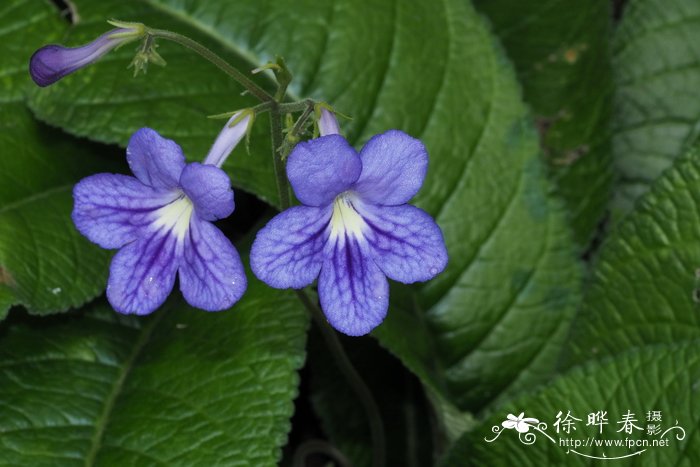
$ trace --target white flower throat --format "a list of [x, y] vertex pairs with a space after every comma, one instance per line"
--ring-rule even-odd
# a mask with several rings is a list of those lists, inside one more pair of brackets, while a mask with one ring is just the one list
[[364, 219], [356, 210], [353, 204], [354, 198], [350, 193], [345, 192], [336, 197], [333, 204], [333, 211], [330, 223], [331, 230], [330, 237], [332, 239], [345, 236], [352, 237], [359, 239], [364, 237], [364, 232], [368, 227]]
[[184, 239], [188, 231], [191, 218], [194, 210], [193, 203], [184, 193], [181, 197], [154, 212], [156, 217], [153, 226], [164, 229], [171, 232], [180, 241]]

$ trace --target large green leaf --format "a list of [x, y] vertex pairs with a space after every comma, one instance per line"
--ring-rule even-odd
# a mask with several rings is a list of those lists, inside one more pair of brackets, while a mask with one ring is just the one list
[[571, 345], [570, 363], [620, 352], [631, 347], [655, 343], [671, 343], [700, 338], [700, 316], [695, 296], [698, 285], [697, 271], [700, 266], [700, 236], [697, 229], [700, 221], [700, 153], [696, 149], [677, 160], [674, 166], [653, 184], [651, 191], [640, 199], [635, 209], [613, 232], [608, 241], [603, 247], [574, 329]]
[[[678, 345], [651, 346], [626, 353], [615, 358], [577, 368], [557, 379], [549, 386], [534, 394], [519, 398], [499, 408], [476, 429], [457, 442], [443, 462], [442, 466], [539, 466], [548, 465], [587, 466], [608, 464], [615, 465], [653, 466], [695, 466], [700, 462], [700, 432], [696, 429], [700, 421], [700, 409], [696, 395], [697, 382], [700, 377], [700, 353], [697, 341]], [[508, 414], [518, 415], [522, 412], [547, 424], [545, 431], [552, 437], [553, 442], [532, 428], [529, 434], [537, 437], [532, 445], [524, 444], [527, 438], [519, 437], [515, 430], [503, 430], [494, 442], [487, 442], [495, 437], [492, 427], [499, 428]], [[647, 440], [650, 445], [637, 447], [601, 447], [564, 445], [569, 439], [593, 443], [588, 437], [599, 440], [622, 441], [626, 438], [633, 440]], [[554, 422], [559, 411], [565, 416], [569, 412], [581, 421], [575, 422], [575, 430], [567, 434], [561, 431], [557, 434]], [[598, 426], [586, 426], [589, 412], [606, 411], [608, 424], [602, 426], [602, 434]], [[619, 430], [624, 426], [618, 423], [629, 410], [634, 415], [635, 423], [642, 431], [633, 428], [631, 434]], [[623, 460], [597, 460], [588, 458], [583, 455], [602, 457], [632, 456]], [[660, 411], [661, 421], [647, 421], [649, 411]], [[648, 424], [661, 426], [661, 432], [654, 435], [647, 434]], [[667, 439], [667, 446], [652, 446], [652, 440]], [[675, 428], [661, 437], [662, 432], [677, 424], [679, 428]]]
[[700, 95], [697, 91], [700, 78], [700, 3], [695, 0], [639, 0], [628, 4], [622, 22], [616, 33], [613, 48], [616, 89], [616, 111], [613, 143], [616, 162], [622, 175], [615, 207], [627, 212], [636, 198], [647, 190], [649, 185], [671, 164], [674, 158], [697, 139], [700, 115]]
[[[405, 301], [397, 300], [377, 337], [424, 381], [444, 416], [460, 418], [457, 409], [478, 409], [490, 400], [548, 378], [566, 334], [579, 286], [579, 273], [564, 216], [547, 195], [551, 189], [541, 166], [537, 135], [521, 100], [514, 73], [476, 12], [462, 1], [420, 2], [282, 0], [273, 3], [209, 1], [154, 0], [135, 2], [77, 1], [82, 21], [68, 42], [77, 43], [88, 40], [104, 29], [104, 18], [140, 21], [195, 36], [245, 70], [258, 66], [277, 54], [284, 56], [296, 77], [292, 93], [325, 99], [355, 118], [346, 126], [351, 141], [359, 143], [378, 132], [397, 127], [423, 139], [431, 155], [430, 171], [417, 203], [435, 216], [445, 232], [451, 262], [446, 272]], [[134, 129], [147, 124], [182, 143], [190, 157], [201, 158], [221, 124], [205, 120], [203, 116], [243, 105], [239, 90], [209, 64], [198, 60], [190, 53], [164, 43], [160, 50], [170, 65], [133, 80], [125, 69], [131, 57], [126, 47], [49, 89], [36, 91], [31, 105], [41, 118], [77, 134], [103, 141], [124, 143]], [[234, 152], [228, 166], [235, 184], [269, 200], [276, 200], [266, 141], [257, 134], [251, 156]]]
[[5, 328], [0, 348], [0, 466], [165, 465], [240, 465], [273, 466], [279, 459], [281, 446], [285, 444], [298, 384], [297, 370], [303, 365], [307, 315], [293, 293], [271, 290], [258, 281], [251, 281], [246, 295], [233, 309], [219, 313], [206, 313], [172, 300], [151, 318], [122, 317], [100, 303], [90, 307], [74, 318], [15, 324]]
[[29, 54], [49, 38], [55, 37], [65, 29], [54, 7], [48, 2], [13, 0], [4, 3], [0, 10], [0, 29], [5, 51], [0, 71], [4, 85], [0, 103], [0, 319], [11, 305], [20, 304], [37, 313], [55, 312], [83, 304], [104, 290], [105, 269], [108, 254], [90, 243], [77, 233], [70, 220], [72, 185], [83, 176], [106, 166], [95, 145], [78, 145], [77, 141], [34, 121], [22, 102], [24, 93], [30, 82], [27, 67]]
[[475, 0], [476, 8], [488, 17], [512, 60], [523, 86], [524, 97], [536, 115], [541, 133], [541, 142], [551, 174], [570, 214], [576, 238], [582, 245], [586, 245], [603, 216], [610, 198], [613, 178], [609, 123], [611, 112], [612, 77], [609, 48], [611, 15], [609, 2], [603, 0], [573, 2], [569, 0], [554, 0], [543, 2], [528, 2], [520, 0]]

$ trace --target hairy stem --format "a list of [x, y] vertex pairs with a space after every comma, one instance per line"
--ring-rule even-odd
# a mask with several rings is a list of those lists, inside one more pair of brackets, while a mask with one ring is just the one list
[[304, 110], [301, 116], [300, 116], [291, 130], [291, 135], [296, 136], [300, 135], [303, 128], [314, 110], [314, 102], [307, 102], [306, 108]]
[[152, 37], [165, 39], [179, 44], [192, 50], [212, 63], [246, 88], [246, 90], [263, 102], [272, 102], [276, 99], [241, 72], [205, 46], [187, 37], [171, 31], [149, 28], [147, 32]]
[[342, 467], [352, 467], [351, 462], [346, 458], [342, 452], [328, 442], [321, 440], [309, 440], [300, 445], [296, 451], [293, 458], [293, 467], [305, 467], [307, 457], [312, 454], [319, 453], [331, 458], [339, 465]]
[[312, 107], [317, 103], [312, 99], [308, 98], [299, 101], [287, 103], [280, 103], [279, 106], [281, 113], [289, 113], [300, 112], [305, 111], [308, 107]]
[[279, 106], [276, 102], [270, 110], [270, 117], [271, 131], [273, 164], [278, 192], [280, 205], [283, 210], [290, 207], [289, 185], [288, 184], [285, 169], [285, 164], [281, 153], [280, 152], [284, 142], [284, 137], [282, 133], [282, 115]]
[[321, 333], [327, 347], [335, 359], [339, 369], [358, 397], [367, 415], [373, 447], [373, 467], [385, 467], [385, 434], [383, 421], [377, 405], [371, 392], [353, 365], [346, 353], [334, 329], [329, 325], [322, 311], [308, 296], [304, 290], [298, 290], [297, 294], [304, 305], [310, 311], [315, 322]]

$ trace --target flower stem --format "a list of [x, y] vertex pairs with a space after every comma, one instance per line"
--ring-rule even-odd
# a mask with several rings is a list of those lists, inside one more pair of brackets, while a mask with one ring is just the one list
[[293, 138], [301, 134], [301, 132], [314, 110], [314, 104], [311, 100], [311, 102], [307, 102], [306, 108], [304, 110], [302, 114], [298, 119], [292, 129], [290, 133]]
[[292, 113], [305, 111], [308, 107], [312, 107], [317, 103], [312, 99], [308, 98], [299, 101], [287, 103], [280, 103], [279, 106], [281, 113]]
[[174, 32], [165, 30], [148, 28], [147, 34], [155, 38], [160, 38], [177, 43], [192, 50], [215, 65], [247, 89], [246, 90], [263, 102], [270, 102], [275, 101], [274, 97], [250, 79], [244, 74], [224, 60], [218, 55], [203, 45], [190, 38]]
[[305, 442], [299, 446], [294, 455], [293, 460], [293, 467], [305, 467], [307, 457], [312, 454], [319, 453], [331, 458], [341, 467], [352, 467], [351, 463], [341, 451], [326, 441], [313, 439]]
[[280, 152], [284, 142], [284, 137], [282, 131], [282, 114], [280, 111], [279, 105], [275, 102], [272, 106], [270, 113], [271, 136], [272, 142], [272, 152], [273, 164], [278, 192], [280, 205], [283, 210], [290, 207], [289, 187], [286, 176], [285, 165], [282, 155]]
[[373, 448], [373, 467], [385, 467], [385, 434], [383, 421], [377, 405], [371, 392], [353, 365], [346, 353], [334, 329], [329, 325], [322, 311], [308, 296], [304, 290], [297, 290], [297, 294], [300, 300], [311, 313], [314, 320], [322, 335], [328, 349], [334, 357], [339, 368], [354, 391], [362, 404], [368, 418]]

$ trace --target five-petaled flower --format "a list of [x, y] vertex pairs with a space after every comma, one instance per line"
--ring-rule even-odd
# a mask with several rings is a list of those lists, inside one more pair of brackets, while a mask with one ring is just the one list
[[327, 119], [320, 122], [322, 137], [297, 145], [288, 158], [287, 175], [301, 206], [293, 207], [276, 216], [258, 233], [251, 250], [251, 266], [256, 276], [274, 288], [302, 288], [310, 284], [318, 277], [318, 289], [321, 306], [330, 324], [343, 333], [354, 336], [366, 334], [382, 322], [387, 313], [389, 289], [386, 277], [404, 283], [430, 280], [445, 268], [448, 258], [441, 230], [430, 216], [419, 208], [406, 204], [420, 189], [427, 170], [428, 156], [423, 143], [400, 131], [391, 130], [370, 139], [358, 154], [337, 131], [337, 125]]
[[528, 433], [530, 426], [534, 426], [538, 424], [539, 420], [535, 418], [524, 418], [524, 411], [517, 416], [510, 414], [507, 415], [507, 420], [502, 422], [502, 426], [507, 429], [515, 429], [520, 433]]
[[229, 178], [219, 166], [245, 132], [251, 117], [245, 116], [238, 124], [224, 128], [204, 163], [186, 163], [182, 150], [174, 141], [163, 138], [153, 130], [144, 127], [132, 136], [127, 149], [127, 160], [135, 177], [104, 173], [85, 178], [75, 186], [73, 220], [79, 231], [94, 243], [109, 249], [121, 248], [111, 262], [107, 291], [108, 300], [117, 311], [130, 314], [149, 314], [162, 304], [172, 290], [178, 271], [180, 288], [186, 301], [195, 307], [210, 311], [224, 310], [231, 307], [244, 293], [247, 283], [240, 257], [231, 243], [211, 221], [228, 217], [234, 211], [234, 198]]
[[137, 23], [128, 23], [112, 21], [112, 24], [121, 26], [102, 35], [93, 41], [81, 47], [70, 48], [60, 45], [53, 44], [44, 46], [35, 52], [31, 57], [29, 69], [31, 77], [37, 85], [44, 87], [52, 84], [69, 74], [94, 62], [112, 50], [124, 44], [141, 38], [145, 32], [144, 25]]

